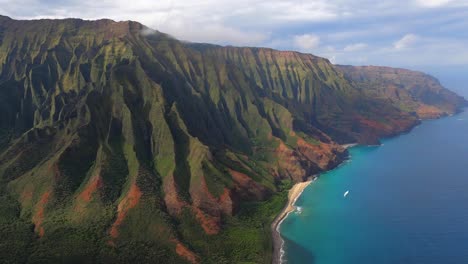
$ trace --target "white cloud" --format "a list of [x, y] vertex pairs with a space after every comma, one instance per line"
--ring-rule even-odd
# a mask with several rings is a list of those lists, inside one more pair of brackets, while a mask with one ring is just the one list
[[365, 43], [354, 43], [356, 44], [352, 44], [345, 46], [343, 50], [346, 52], [351, 52], [360, 51], [365, 49], [369, 46]]
[[411, 46], [419, 40], [419, 36], [418, 36], [414, 34], [407, 34], [404, 36], [399, 40], [394, 43], [394, 48], [398, 50], [409, 48]]
[[464, 7], [468, 6], [468, 1], [466, 0], [414, 0], [417, 6], [425, 8], [435, 8], [454, 7]]
[[[321, 23], [359, 16], [364, 13], [369, 14], [383, 14], [383, 11], [394, 10], [388, 4], [376, 3], [368, 4], [369, 0], [357, 0], [352, 3], [347, 0], [311, 0], [307, 1], [299, 0], [203, 0], [197, 1], [175, 0], [134, 0], [130, 1], [126, 0], [66, 0], [62, 1], [48, 0], [0, 0], [0, 13], [17, 18], [53, 18], [76, 17], [87, 19], [109, 18], [116, 20], [135, 20], [153, 28], [187, 40], [213, 42], [224, 44], [251, 45], [260, 44], [275, 28], [306, 23]], [[382, 9], [374, 13], [373, 8]], [[214, 33], [205, 32], [212, 29]]]
[[303, 22], [310, 21], [326, 21], [336, 19], [339, 15], [338, 11], [335, 5], [330, 1], [321, 0], [309, 1], [280, 1], [277, 0], [273, 1], [262, 1], [263, 3], [259, 5], [260, 9], [270, 14], [266, 16], [271, 16], [272, 19], [280, 22], [293, 21], [299, 21]]
[[434, 7], [438, 7], [446, 5], [454, 1], [452, 0], [416, 0], [416, 3], [421, 6], [426, 7], [430, 7], [428, 8]]
[[202, 25], [198, 24], [193, 25], [183, 23], [179, 24], [170, 24], [165, 26], [166, 31], [171, 32], [176, 32], [172, 35], [179, 39], [195, 42], [222, 43], [227, 43], [231, 45], [250, 46], [255, 45], [259, 45], [269, 38], [269, 33], [265, 33], [252, 31], [244, 31], [221, 24]]
[[294, 46], [298, 48], [302, 51], [309, 52], [318, 47], [320, 43], [320, 37], [314, 34], [304, 34], [302, 35], [298, 35], [294, 36], [293, 40], [294, 42]]
[[468, 51], [466, 48], [466, 43], [456, 38], [440, 38], [418, 37], [417, 49], [411, 48], [397, 49], [393, 46], [373, 46], [364, 50], [352, 52], [344, 52], [340, 50], [333, 51], [324, 49], [319, 49], [317, 54], [323, 56], [330, 58], [334, 57], [337, 64], [368, 65], [382, 65], [396, 67], [400, 67], [416, 69], [423, 69], [429, 66], [443, 68], [456, 65], [461, 66], [468, 65]]

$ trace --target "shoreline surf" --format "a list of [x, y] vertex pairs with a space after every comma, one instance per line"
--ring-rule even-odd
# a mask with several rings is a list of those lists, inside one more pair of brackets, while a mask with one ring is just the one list
[[288, 215], [296, 209], [295, 204], [297, 200], [301, 195], [307, 186], [308, 187], [316, 177], [316, 176], [312, 176], [309, 180], [295, 184], [288, 192], [288, 201], [287, 203], [279, 215], [276, 217], [271, 226], [272, 231], [273, 249], [273, 257], [272, 264], [281, 264], [284, 253], [284, 249], [283, 248], [284, 244], [284, 240], [282, 238], [280, 233], [279, 228], [281, 224]]
[[[274, 249], [273, 256], [274, 258], [272, 262], [274, 264], [280, 264], [284, 261], [284, 257], [285, 253], [284, 248], [283, 249], [285, 243], [280, 234], [279, 229], [282, 222], [286, 219], [290, 212], [294, 211], [295, 207], [296, 206], [292, 206], [292, 210], [286, 213], [284, 208], [280, 215], [274, 220], [273, 224], [277, 224], [273, 230], [273, 237]], [[383, 139], [389, 139], [397, 137], [400, 135], [409, 133], [412, 130], [418, 127], [420, 124], [413, 127], [406, 133], [401, 133], [397, 135], [388, 137]], [[341, 146], [346, 149], [361, 145], [359, 144], [346, 144]], [[301, 196], [303, 189], [295, 198], [292, 204], [293, 205], [297, 199]], [[468, 108], [464, 108], [464, 111], [463, 110], [454, 114], [453, 116], [460, 114], [466, 111]], [[423, 120], [423, 121], [429, 121], [442, 119], [446, 117], [446, 116], [440, 118]], [[289, 206], [292, 200], [288, 200], [287, 206]], [[346, 161], [345, 159], [339, 166], [343, 165]], [[279, 240], [280, 247], [277, 246]], [[383, 146], [382, 143], [377, 146]]]
[[[315, 179], [317, 179], [318, 175], [313, 175], [306, 182], [297, 183], [289, 190], [288, 195], [288, 200], [285, 206], [272, 223], [271, 227], [272, 231], [273, 249], [273, 255], [272, 264], [282, 264], [285, 251], [284, 253], [284, 241], [279, 230], [282, 223], [287, 217], [290, 213], [294, 211], [296, 208], [295, 204], [297, 200], [301, 195], [307, 186], [308, 187]], [[342, 147], [348, 149], [354, 147], [358, 145], [358, 143], [351, 143], [349, 144], [343, 144]]]

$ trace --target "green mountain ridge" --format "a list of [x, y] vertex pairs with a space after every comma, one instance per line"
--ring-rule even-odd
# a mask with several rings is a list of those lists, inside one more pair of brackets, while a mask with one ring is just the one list
[[346, 158], [347, 152], [340, 144], [355, 142], [366, 144], [378, 143], [378, 139], [407, 131], [419, 123], [419, 119], [437, 117], [457, 112], [467, 104], [465, 100], [442, 87], [432, 77], [414, 74], [405, 70], [381, 70], [335, 66], [326, 59], [307, 54], [261, 48], [239, 48], [182, 42], [132, 21], [116, 22], [109, 20], [88, 21], [76, 19], [22, 21], [0, 16], [0, 237], [0, 257], [6, 263], [270, 263], [272, 255], [270, 224], [287, 199], [287, 189], [294, 183], [335, 167]]

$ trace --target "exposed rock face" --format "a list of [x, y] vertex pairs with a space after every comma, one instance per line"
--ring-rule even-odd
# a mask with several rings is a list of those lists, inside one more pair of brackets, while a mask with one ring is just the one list
[[[212, 45], [183, 43], [159, 32], [153, 32], [137, 22], [65, 20], [18, 21], [2, 17], [0, 21], [0, 193], [0, 225], [5, 222], [8, 230], [21, 227], [25, 235], [18, 238], [7, 232], [1, 236], [25, 245], [32, 250], [17, 256], [53, 262], [77, 257], [84, 262], [127, 263], [131, 260], [143, 263], [159, 260], [168, 263], [209, 261], [219, 263], [233, 257], [234, 252], [215, 249], [232, 247], [230, 237], [237, 237], [234, 226], [248, 222], [239, 214], [242, 205], [269, 200], [278, 191], [283, 180], [297, 182], [338, 165], [347, 154], [339, 144], [352, 142], [373, 143], [383, 136], [390, 136], [409, 129], [418, 123], [418, 117], [430, 117], [455, 111], [461, 106], [462, 100], [453, 101], [453, 95], [432, 82], [414, 84], [404, 71], [396, 70], [390, 79], [400, 78], [397, 85], [366, 72], [364, 77], [379, 85], [371, 91], [354, 79], [356, 72], [339, 70], [327, 60], [313, 55], [256, 48], [221, 47]], [[260, 262], [265, 250], [261, 248], [253, 255], [239, 257], [238, 261]], [[408, 102], [405, 98], [411, 98], [409, 107], [416, 107], [408, 111], [403, 107]]]

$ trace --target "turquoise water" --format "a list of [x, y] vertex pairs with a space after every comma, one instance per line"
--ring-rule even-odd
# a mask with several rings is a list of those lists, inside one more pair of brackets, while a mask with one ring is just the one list
[[[293, 213], [283, 222], [280, 228], [282, 235], [285, 239], [286, 263], [347, 264], [426, 263], [468, 263], [468, 111], [457, 115], [437, 120], [424, 122], [410, 133], [383, 141], [384, 145], [377, 147], [355, 147], [350, 150], [351, 157], [349, 162], [334, 170], [323, 175], [306, 189], [296, 204], [302, 209]], [[348, 189], [349, 193], [346, 198], [342, 196]]]

